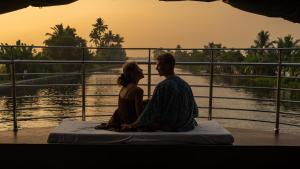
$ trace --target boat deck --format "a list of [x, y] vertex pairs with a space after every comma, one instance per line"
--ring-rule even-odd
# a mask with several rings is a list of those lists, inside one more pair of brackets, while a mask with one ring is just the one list
[[152, 146], [103, 145], [74, 145], [52, 144], [47, 144], [48, 133], [55, 128], [36, 128], [34, 129], [23, 129], [15, 133], [11, 131], [0, 132], [0, 136], [1, 160], [6, 161], [6, 164], [12, 164], [18, 168], [51, 168], [70, 168], [75, 169], [80, 168], [92, 168], [88, 166], [101, 166], [101, 168], [151, 168], [191, 168], [196, 165], [209, 168], [224, 168], [224, 166], [232, 168], [246, 168], [269, 168], [275, 167], [286, 168], [286, 166], [299, 165], [300, 139], [300, 135], [281, 133], [278, 137], [272, 132], [259, 131], [233, 128], [226, 128], [231, 132], [235, 139], [234, 146], [226, 145], [203, 146], [199, 145], [185, 145], [177, 146], [159, 145]]
[[[231, 128], [227, 128], [232, 134], [235, 140], [233, 145], [250, 146], [300, 146], [300, 135], [293, 134], [281, 133], [277, 136], [273, 132], [261, 131], [245, 129]], [[0, 144], [47, 144], [47, 139], [50, 132], [54, 127], [50, 128], [40, 128], [26, 129], [22, 129], [17, 132], [8, 131], [0, 132]]]

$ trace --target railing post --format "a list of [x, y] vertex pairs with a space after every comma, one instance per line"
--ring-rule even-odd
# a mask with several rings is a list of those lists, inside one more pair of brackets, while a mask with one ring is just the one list
[[214, 53], [213, 49], [211, 49], [211, 53], [210, 58], [211, 59], [210, 66], [210, 78], [209, 93], [209, 111], [208, 120], [212, 120], [212, 110], [213, 94], [213, 85], [214, 69]]
[[10, 48], [11, 52], [11, 74], [12, 90], [13, 107], [13, 128], [14, 132], [17, 132], [18, 130], [17, 119], [16, 102], [16, 82], [15, 71], [16, 65], [13, 53], [13, 47]]
[[148, 99], [150, 99], [151, 95], [151, 49], [149, 49], [148, 52]]
[[281, 98], [280, 100], [281, 94], [280, 96], [281, 90], [281, 81], [282, 65], [282, 51], [280, 48], [279, 51], [278, 63], [277, 70], [277, 79], [276, 96], [276, 118], [275, 127], [274, 131], [275, 129], [275, 134], [278, 135], [279, 133], [280, 114], [280, 102]]
[[81, 48], [82, 50], [82, 65], [81, 63], [82, 71], [82, 121], [86, 121], [86, 85], [85, 78], [86, 74], [85, 65], [85, 48]]

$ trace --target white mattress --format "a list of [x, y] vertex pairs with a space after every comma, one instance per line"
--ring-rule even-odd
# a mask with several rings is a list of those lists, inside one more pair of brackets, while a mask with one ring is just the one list
[[160, 131], [152, 132], [119, 132], [104, 130], [95, 130], [94, 127], [99, 124], [99, 122], [83, 121], [77, 121], [65, 120], [49, 134], [48, 139], [48, 143], [78, 144], [190, 144], [213, 145], [231, 145], [234, 141], [234, 139], [230, 132], [221, 126], [215, 121], [201, 121], [197, 127], [193, 130], [188, 132], [164, 132]]

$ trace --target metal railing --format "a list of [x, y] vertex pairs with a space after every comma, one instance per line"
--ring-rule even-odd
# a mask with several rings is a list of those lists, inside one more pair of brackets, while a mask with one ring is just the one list
[[[209, 88], [209, 92], [208, 96], [195, 96], [195, 98], [205, 98], [209, 100], [209, 104], [208, 107], [197, 107], [203, 110], [203, 108], [208, 109], [208, 116], [201, 116], [198, 118], [209, 118], [207, 120], [218, 119], [244, 120], [249, 121], [269, 123], [275, 123], [275, 134], [279, 134], [280, 124], [285, 125], [300, 127], [299, 125], [284, 123], [280, 123], [280, 114], [295, 115], [294, 113], [286, 113], [280, 111], [280, 102], [300, 103], [300, 101], [285, 100], [281, 100], [280, 90], [300, 91], [300, 89], [284, 88], [281, 87], [282, 73], [282, 68], [285, 66], [293, 66], [300, 67], [300, 63], [282, 63], [282, 50], [300, 50], [297, 48], [272, 48], [268, 49], [264, 48], [263, 49], [257, 48], [234, 48], [218, 49], [214, 48], [208, 49], [198, 48], [200, 49], [192, 48], [185, 49], [163, 48], [121, 48], [124, 50], [143, 50], [148, 52], [148, 61], [137, 61], [137, 63], [148, 65], [147, 78], [147, 84], [141, 84], [141, 86], [147, 86], [148, 91], [147, 95], [149, 99], [151, 96], [151, 88], [157, 85], [151, 83], [151, 76], [158, 74], [152, 74], [151, 69], [152, 65], [156, 63], [151, 58], [151, 53], [155, 50], [203, 50], [210, 51], [210, 62], [177, 62], [176, 65], [198, 65], [209, 66], [209, 73], [201, 74], [178, 74], [182, 76], [204, 76], [209, 77], [209, 85], [191, 85], [191, 87], [204, 88]], [[106, 97], [119, 96], [117, 95], [86, 95], [86, 87], [94, 85], [96, 86], [101, 85], [117, 85], [115, 84], [86, 84], [86, 76], [96, 74], [101, 75], [107, 75], [106, 73], [88, 72], [86, 70], [86, 65], [91, 64], [122, 64], [127, 61], [96, 61], [86, 60], [85, 55], [85, 49], [98, 49], [96, 50], [116, 49], [114, 48], [95, 48], [75, 47], [57, 46], [53, 47], [35, 46], [35, 48], [59, 48], [63, 49], [67, 48], [80, 49], [82, 50], [82, 60], [18, 60], [14, 58], [14, 55], [11, 55], [11, 60], [0, 60], [0, 64], [11, 64], [11, 69], [10, 74], [0, 74], [1, 75], [7, 75], [11, 76], [11, 85], [1, 85], [4, 86], [10, 86], [12, 89], [12, 97], [5, 97], [8, 99], [12, 99], [12, 109], [4, 109], [0, 111], [13, 111], [13, 127], [14, 131], [18, 131], [18, 121], [39, 119], [60, 118], [68, 118], [81, 117], [84, 122], [86, 117], [105, 116], [110, 116], [108, 115], [86, 115], [86, 107], [113, 107], [118, 105], [86, 105], [86, 97], [92, 96], [95, 97]], [[81, 75], [81, 84], [60, 84], [38, 85], [20, 85], [16, 84], [16, 76], [24, 74], [20, 73], [16, 73], [16, 68], [19, 64], [77, 64], [81, 65], [81, 72], [77, 73], [26, 73], [26, 75]], [[82, 106], [69, 106], [72, 107], [82, 107], [82, 116], [76, 116], [54, 117], [53, 116], [18, 119], [16, 111], [30, 109], [47, 109], [58, 108], [56, 107], [41, 107], [21, 108], [17, 108], [16, 100], [22, 98], [41, 98], [44, 97], [81, 97]], [[259, 63], [237, 62], [215, 62], [214, 57], [215, 51], [220, 51], [222, 50], [243, 50], [247, 51], [254, 50], [271, 50], [278, 51], [278, 62], [274, 63]], [[67, 95], [45, 96], [23, 96], [17, 97], [16, 92], [18, 87], [46, 87], [49, 86], [81, 86], [82, 88], [81, 95]], [[276, 78], [277, 83], [276, 87], [231, 86], [219, 85], [214, 85], [214, 76], [245, 77], [259, 77]], [[276, 98], [274, 99], [246, 98], [222, 97], [217, 97], [213, 96], [214, 88], [225, 88], [248, 89], [264, 89], [276, 91]], [[222, 66], [226, 65], [245, 66], [277, 66], [277, 76], [261, 75], [222, 74], [214, 74], [214, 68], [217, 65]], [[251, 109], [243, 109], [219, 107], [213, 107], [213, 99], [231, 99], [263, 101], [276, 102], [276, 111], [259, 110]], [[275, 113], [276, 117], [276, 121], [275, 122], [263, 120], [239, 118], [217, 117], [213, 117], [213, 110], [222, 110], [243, 111], [256, 112]], [[12, 50], [21, 46], [10, 46], [8, 47]], [[8, 122], [12, 120], [5, 120], [1, 122]], [[300, 77], [287, 77], [296, 79]], [[0, 48], [4, 47], [7, 48], [8, 46], [0, 46]], [[117, 75], [117, 73], [112, 73], [112, 75]]]

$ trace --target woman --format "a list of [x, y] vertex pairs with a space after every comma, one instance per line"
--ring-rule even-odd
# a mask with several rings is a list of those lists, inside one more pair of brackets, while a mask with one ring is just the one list
[[137, 86], [139, 82], [144, 77], [141, 67], [140, 69], [136, 62], [130, 62], [123, 65], [123, 72], [119, 78], [118, 77], [117, 83], [122, 86], [122, 87], [119, 93], [118, 103], [118, 107], [110, 119], [108, 123], [103, 123], [95, 127], [95, 129], [111, 129], [119, 131], [121, 130], [122, 125], [126, 124], [130, 124], [137, 120], [138, 117], [142, 112], [144, 108], [143, 103], [143, 89]]

